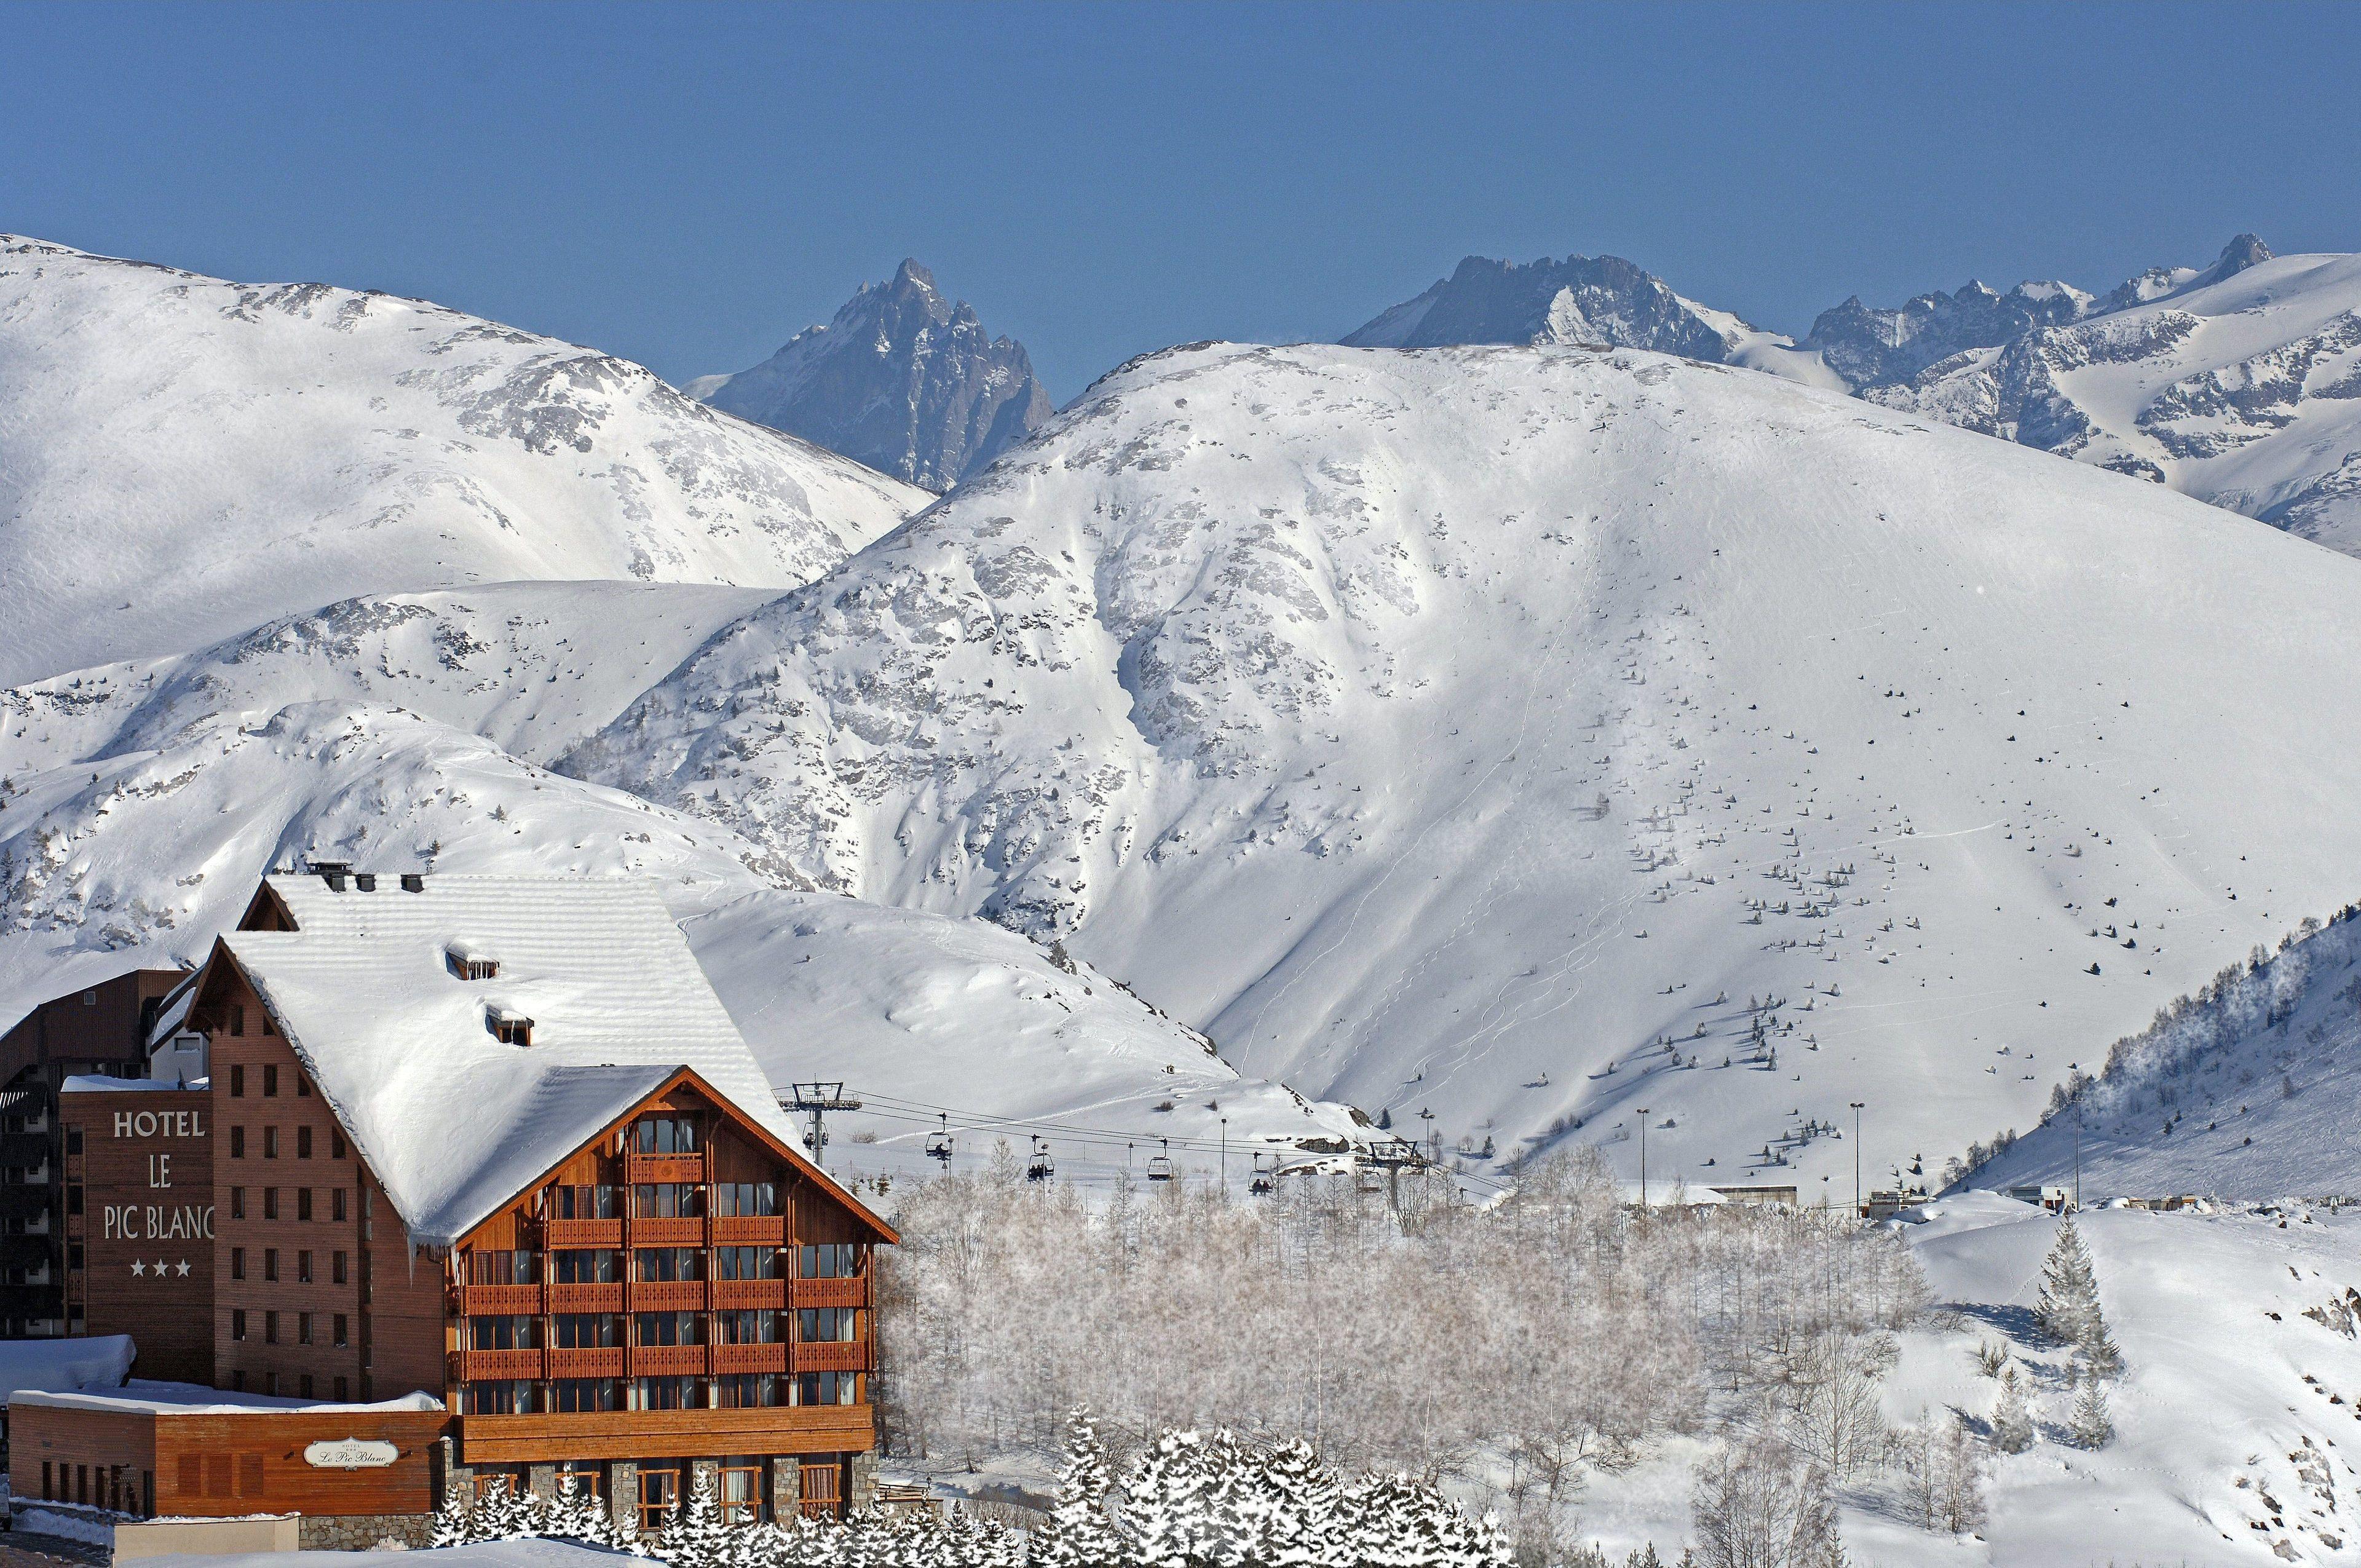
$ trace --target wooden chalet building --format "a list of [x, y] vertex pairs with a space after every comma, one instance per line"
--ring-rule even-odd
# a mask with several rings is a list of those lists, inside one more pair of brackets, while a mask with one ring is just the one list
[[873, 1490], [872, 1255], [894, 1231], [797, 1150], [769, 1084], [652, 888], [623, 879], [367, 875], [321, 865], [311, 874], [273, 874], [158, 1023], [157, 1043], [202, 1036], [208, 1060], [192, 1086], [72, 1080], [61, 1094], [69, 1233], [82, 1265], [67, 1282], [92, 1331], [129, 1332], [185, 1383], [67, 1396], [31, 1396], [16, 1409], [10, 1466], [14, 1499], [179, 1519], [300, 1512], [305, 1546], [423, 1540], [446, 1487], [555, 1489], [563, 1474], [604, 1498], [617, 1519], [648, 1528], [704, 1472], [734, 1521], [842, 1509]]

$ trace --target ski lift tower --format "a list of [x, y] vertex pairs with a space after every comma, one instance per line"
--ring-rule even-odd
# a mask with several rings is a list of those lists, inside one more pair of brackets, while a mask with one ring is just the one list
[[1385, 1170], [1387, 1174], [1389, 1206], [1398, 1216], [1400, 1212], [1399, 1173], [1404, 1168], [1422, 1168], [1427, 1163], [1417, 1141], [1400, 1138], [1372, 1140], [1361, 1160], [1364, 1164]]
[[784, 1108], [810, 1116], [810, 1127], [804, 1139], [815, 1163], [824, 1165], [824, 1151], [828, 1141], [824, 1126], [824, 1116], [827, 1113], [861, 1110], [862, 1102], [858, 1097], [847, 1096], [843, 1081], [792, 1083], [790, 1096], [780, 1100]]

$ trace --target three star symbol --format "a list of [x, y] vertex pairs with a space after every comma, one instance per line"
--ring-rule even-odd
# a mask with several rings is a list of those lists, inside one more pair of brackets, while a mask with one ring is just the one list
[[[191, 1265], [186, 1259], [179, 1260], [175, 1266], [159, 1257], [152, 1266], [153, 1272], [159, 1279], [168, 1277], [177, 1270], [178, 1277], [186, 1277], [191, 1274]], [[150, 1270], [150, 1266], [142, 1260], [134, 1260], [128, 1267], [135, 1277], [145, 1277]]]

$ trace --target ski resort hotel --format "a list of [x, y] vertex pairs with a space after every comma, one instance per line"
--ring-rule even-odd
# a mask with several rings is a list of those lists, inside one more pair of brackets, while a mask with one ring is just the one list
[[[308, 874], [271, 874], [201, 966], [167, 989], [147, 977], [131, 989], [144, 1060], [59, 1077], [54, 1090], [60, 1299], [41, 1320], [64, 1337], [129, 1335], [138, 1355], [123, 1387], [13, 1396], [6, 1453], [15, 1507], [104, 1524], [174, 1519], [174, 1551], [252, 1545], [255, 1516], [277, 1516], [275, 1545], [423, 1544], [443, 1501], [505, 1488], [594, 1492], [618, 1522], [651, 1528], [702, 1475], [734, 1521], [837, 1511], [864, 1502], [873, 1485], [872, 1257], [895, 1232], [798, 1149], [771, 1087], [651, 887], [624, 880], [376, 874], [317, 863]], [[46, 1057], [6, 1062], [15, 1085], [38, 1088]]]

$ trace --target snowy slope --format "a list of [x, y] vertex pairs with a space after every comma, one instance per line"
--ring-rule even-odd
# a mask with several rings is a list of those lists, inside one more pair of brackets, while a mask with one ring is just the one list
[[2213, 281], [2211, 273], [2158, 297], [2063, 325], [2037, 327], [1997, 347], [1977, 349], [1935, 363], [1909, 382], [1865, 393], [1874, 400], [2149, 478], [2345, 552], [2361, 554], [2361, 255], [2301, 255], [2265, 259]]
[[[2149, 486], [1754, 375], [1630, 352], [1466, 348], [1417, 353], [1211, 345], [1165, 352], [1108, 378], [1021, 451], [819, 583], [738, 622], [559, 768], [704, 817], [757, 844], [768, 870], [878, 902], [989, 916], [1067, 946], [1211, 1036], [1246, 1070], [1403, 1119], [1432, 1107], [1444, 1139], [1597, 1138], [1636, 1168], [1635, 1107], [1652, 1107], [1651, 1170], [1724, 1180], [1850, 1176], [1854, 1150], [1824, 1136], [1788, 1152], [1780, 1136], [1869, 1100], [1869, 1170], [1955, 1150], [1978, 1130], [2029, 1123], [2070, 1063], [2305, 912], [2342, 905], [2361, 876], [2361, 759], [2337, 739], [2360, 722], [2361, 565]], [[2150, 935], [2136, 953], [2083, 934], [2108, 896]]]
[[[261, 872], [317, 850], [390, 871], [627, 873], [656, 878], [724, 1001], [777, 1083], [816, 1076], [1000, 1119], [1114, 1115], [1182, 1139], [1218, 1135], [1218, 1101], [1238, 1136], [1333, 1137], [1350, 1124], [1335, 1108], [1314, 1110], [1208, 1056], [1202, 1040], [1088, 970], [1068, 971], [1025, 938], [980, 923], [780, 890], [749, 868], [757, 848], [695, 819], [542, 771], [535, 763], [601, 723], [761, 594], [679, 585], [508, 584], [344, 602], [178, 658], [94, 669], [0, 693], [0, 1017], [134, 964], [196, 960], [237, 917]], [[920, 1166], [907, 1113], [867, 1118], [882, 1147], [835, 1151], [857, 1168]]]
[[2238, 964], [2195, 996], [2178, 1000], [2143, 1031], [2116, 1044], [2098, 1079], [1968, 1179], [1975, 1187], [2070, 1183], [2078, 1166], [2085, 1200], [2191, 1194], [2242, 1200], [2361, 1193], [2361, 1155], [2349, 1132], [2361, 1117], [2361, 922], [2348, 910], [2312, 933], [2296, 938], [2259, 964]]
[[794, 587], [896, 524], [924, 494], [803, 443], [713, 413], [630, 363], [423, 302], [312, 284], [245, 285], [0, 236], [0, 683], [12, 684], [118, 659], [180, 652], [340, 598], [518, 578], [586, 578]]

